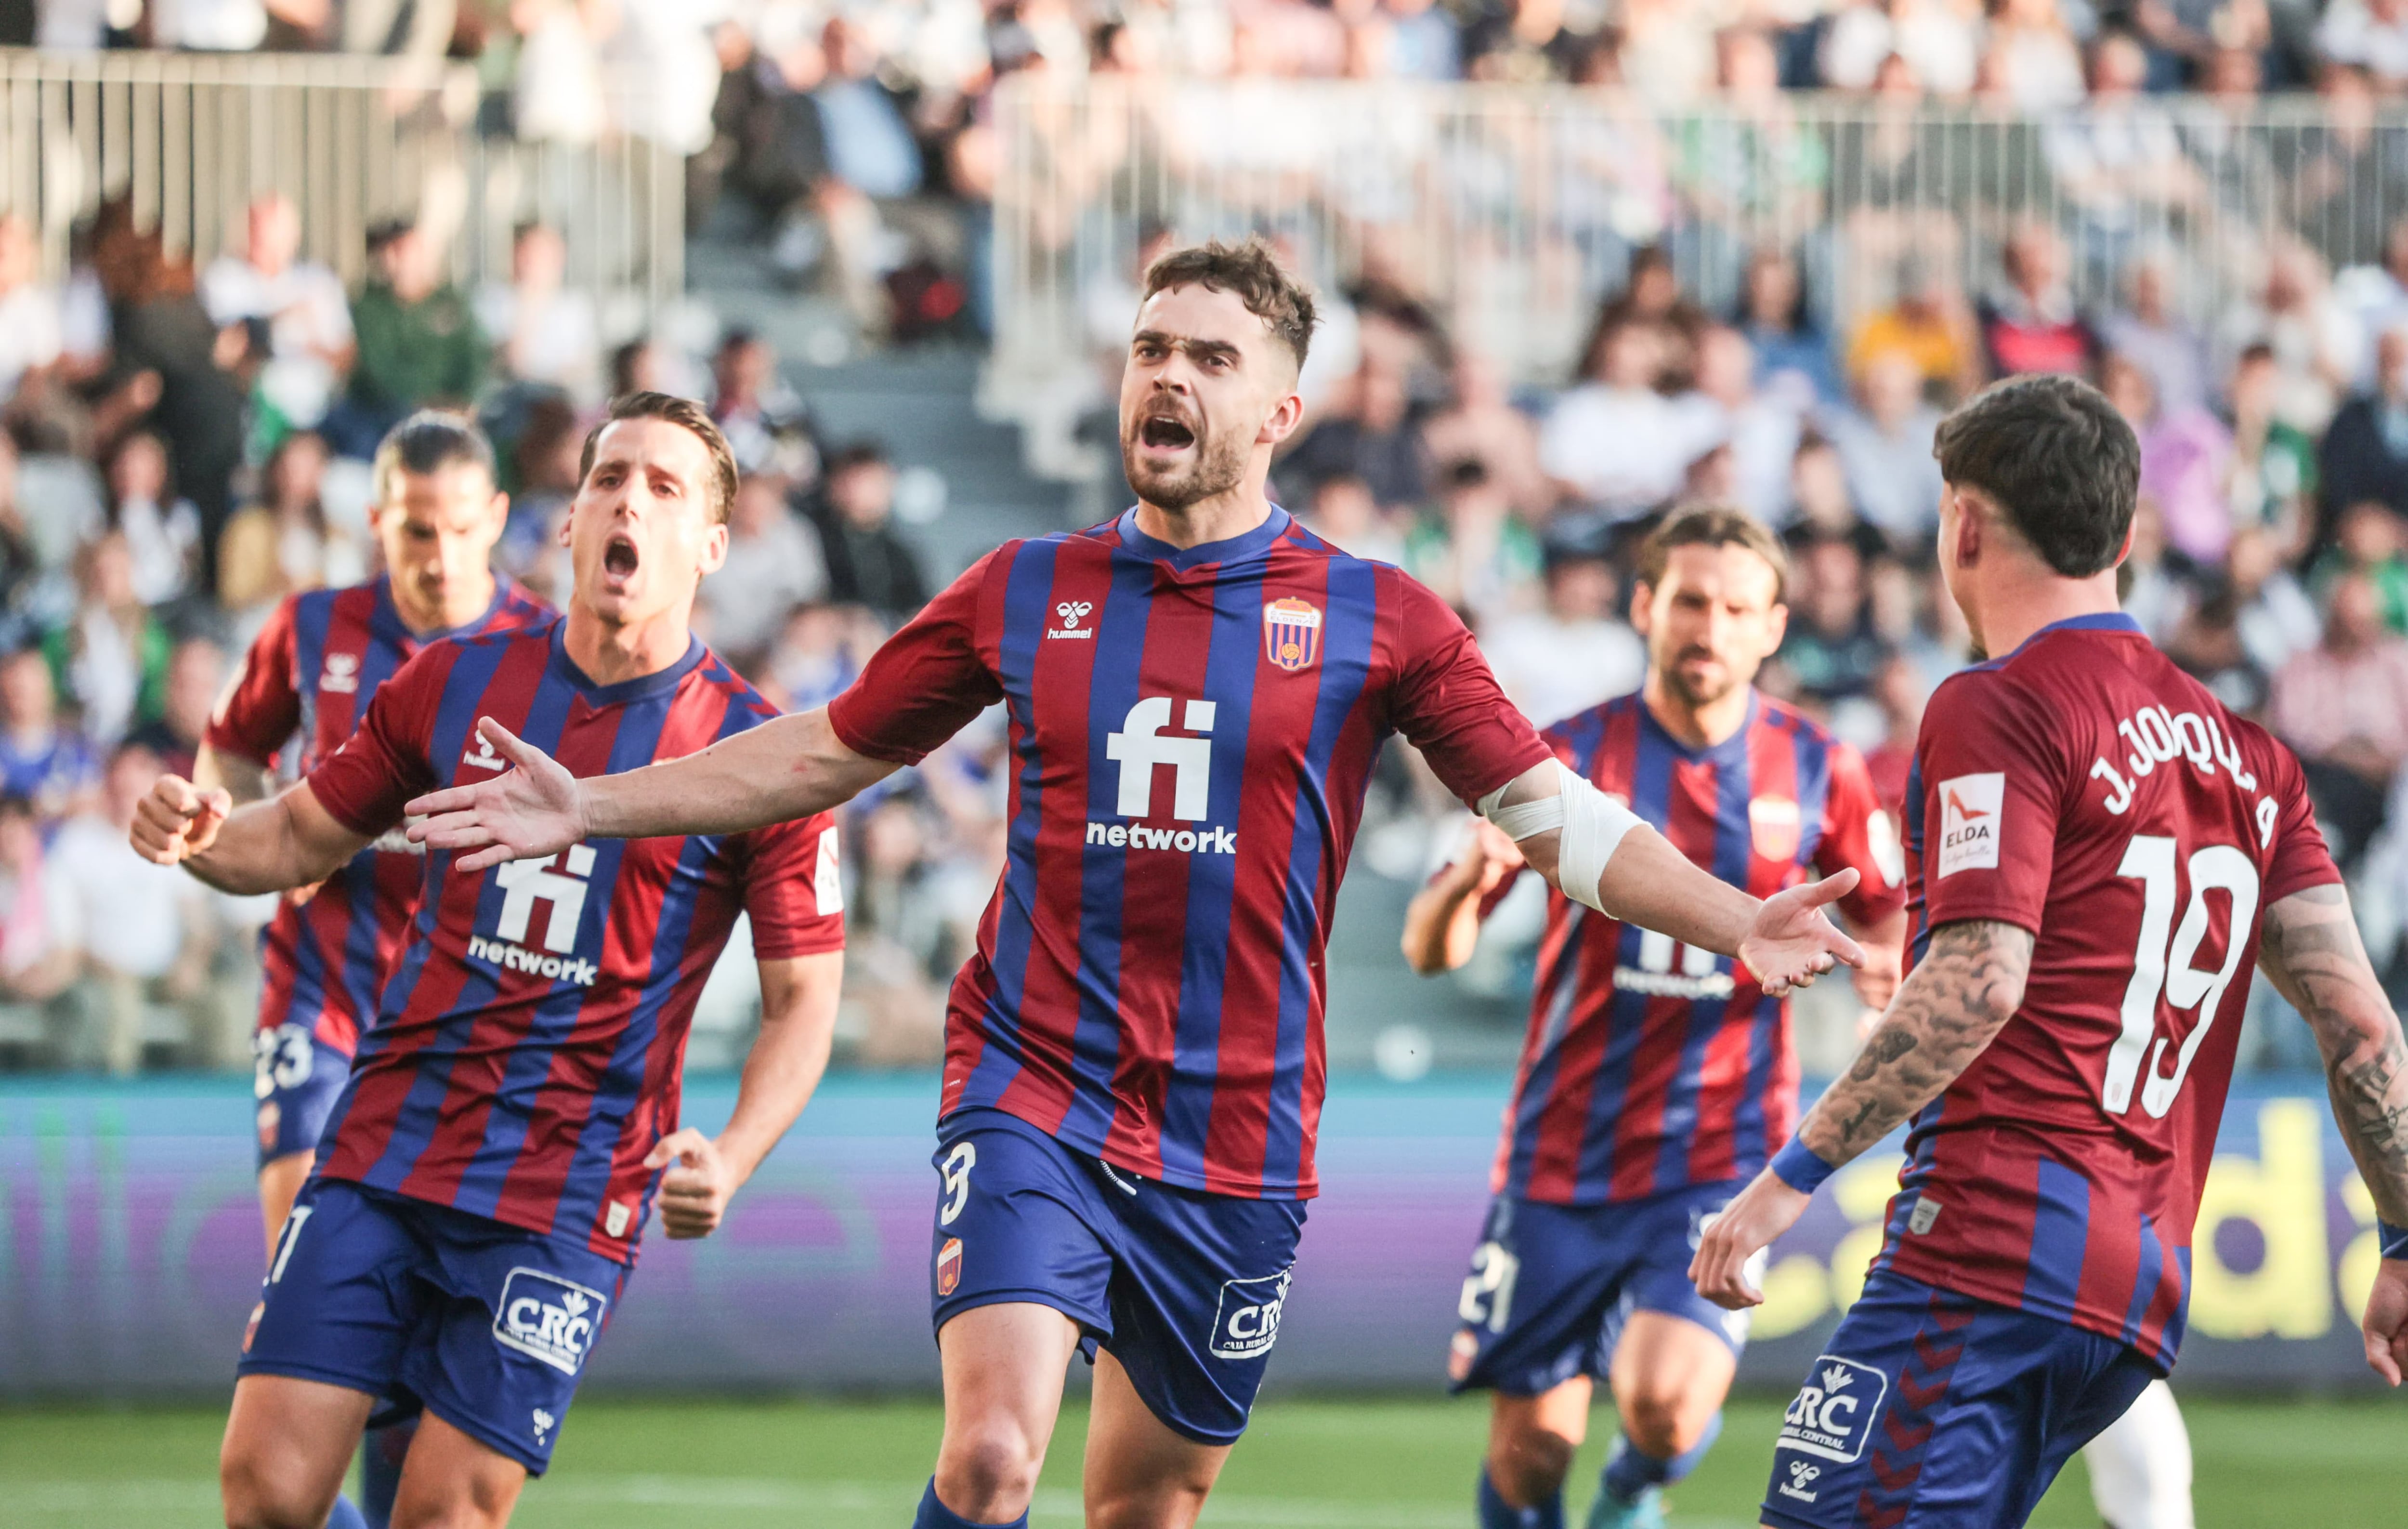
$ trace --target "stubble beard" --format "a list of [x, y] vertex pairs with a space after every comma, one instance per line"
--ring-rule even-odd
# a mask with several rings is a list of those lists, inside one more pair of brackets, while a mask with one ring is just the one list
[[1243, 481], [1247, 461], [1245, 443], [1233, 438], [1226, 440], [1198, 423], [1194, 428], [1197, 443], [1191, 460], [1184, 469], [1161, 474], [1145, 469], [1139, 454], [1140, 424], [1124, 432], [1121, 444], [1125, 478], [1141, 500], [1162, 511], [1182, 512], [1199, 502], [1232, 491]]

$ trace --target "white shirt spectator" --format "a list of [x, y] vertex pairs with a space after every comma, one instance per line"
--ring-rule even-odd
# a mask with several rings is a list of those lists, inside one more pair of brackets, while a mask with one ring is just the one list
[[1549, 476], [1571, 484], [1582, 497], [1620, 519], [1642, 513], [1679, 490], [1695, 440], [1673, 402], [1651, 389], [1590, 382], [1561, 394], [1541, 427], [1539, 450], [1541, 467]]
[[257, 49], [266, 34], [267, 14], [260, 0], [153, 0], [152, 28], [155, 44], [200, 51], [250, 51]]
[[1627, 625], [1613, 619], [1567, 622], [1542, 612], [1504, 617], [1489, 625], [1480, 636], [1481, 648], [1506, 696], [1526, 715], [1543, 727], [1611, 698], [1637, 690], [1646, 676], [1646, 645]]
[[1934, 437], [1942, 415], [1926, 404], [1915, 408], [1892, 428], [1885, 429], [1869, 414], [1853, 408], [1828, 420], [1827, 432], [1840, 454], [1853, 496], [1863, 517], [1897, 541], [1918, 542], [1928, 537], [1936, 526], [1943, 482], [1932, 452]]
[[114, 971], [143, 979], [164, 976], [175, 964], [190, 927], [209, 916], [206, 888], [179, 868], [156, 865], [139, 857], [128, 843], [125, 831], [98, 815], [72, 818], [58, 830], [47, 862], [63, 886], [82, 948], [93, 959]]
[[36, 47], [46, 50], [97, 50], [104, 46], [108, 28], [108, 0], [37, 0]]
[[247, 260], [229, 253], [210, 262], [202, 278], [200, 294], [212, 322], [222, 326], [253, 319], [267, 320], [273, 354], [279, 357], [343, 351], [353, 342], [353, 330], [348, 298], [341, 279], [332, 268], [317, 261], [297, 258], [274, 276], [265, 275]]
[[523, 381], [550, 383], [566, 390], [585, 404], [598, 401], [600, 376], [599, 322], [591, 295], [580, 290], [559, 290], [547, 295], [539, 309], [528, 312], [520, 293], [507, 281], [487, 282], [477, 293], [474, 305], [482, 332], [510, 362], [511, 374]]
[[2382, 81], [2408, 80], [2408, 5], [2400, 0], [2333, 0], [2315, 31], [2316, 50], [2329, 61], [2364, 68]]
[[1920, 85], [1938, 95], [1956, 96], [1968, 93], [1974, 83], [1979, 50], [1973, 27], [1943, 0], [1894, 0], [1885, 9], [1879, 0], [1857, 0], [1833, 16], [1820, 50], [1819, 65], [1825, 83], [1840, 90], [1870, 90], [1881, 65], [1893, 52], [1904, 57]]
[[93, 269], [87, 266], [71, 270], [60, 296], [62, 353], [79, 364], [96, 366], [106, 361], [111, 344], [112, 327], [108, 300]]
[[701, 591], [710, 612], [712, 646], [738, 654], [759, 651], [777, 637], [790, 613], [797, 606], [816, 600], [826, 592], [827, 575], [816, 538], [781, 505], [752, 535], [731, 539], [727, 561], [706, 580]]
[[63, 350], [61, 301], [56, 290], [28, 281], [0, 296], [0, 403], [13, 397], [26, 370], [50, 366], [57, 360]]
[[119, 506], [119, 527], [124, 535], [133, 557], [133, 584], [136, 594], [145, 605], [156, 605], [177, 599], [188, 591], [194, 555], [200, 539], [199, 514], [189, 501], [179, 498], [164, 507], [150, 498], [126, 500]]
[[1674, 400], [1682, 414], [1687, 444], [1684, 448], [1684, 465], [1725, 444], [1731, 450], [1740, 502], [1750, 513], [1770, 524], [1780, 525], [1786, 519], [1791, 500], [1790, 471], [1802, 431], [1801, 415], [1783, 399], [1758, 394], [1735, 409], [1703, 394], [1692, 393]]

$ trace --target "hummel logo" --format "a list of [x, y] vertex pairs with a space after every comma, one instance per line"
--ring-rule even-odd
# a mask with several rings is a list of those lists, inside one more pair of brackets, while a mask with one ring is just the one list
[[1080, 621], [1095, 609], [1090, 601], [1063, 601], [1056, 604], [1054, 612], [1061, 624], [1059, 627], [1046, 630], [1046, 638], [1054, 640], [1092, 640], [1095, 634], [1094, 627], [1080, 627]]
[[491, 743], [480, 734], [475, 739], [474, 747], [464, 754], [461, 764], [498, 772], [509, 770], [509, 764], [494, 752]]
[[1806, 1490], [1822, 1473], [1819, 1467], [1802, 1461], [1792, 1463], [1789, 1467], [1790, 1480], [1779, 1483], [1778, 1489], [1781, 1495], [1807, 1502], [1815, 1502], [1818, 1493]]
[[321, 691], [337, 693], [357, 693], [360, 660], [358, 656], [345, 653], [334, 653], [326, 656], [320, 686]]
[[1834, 1364], [1825, 1370], [1822, 1378], [1825, 1383], [1825, 1391], [1827, 1395], [1845, 1390], [1855, 1378], [1849, 1370]]
[[547, 1410], [538, 1408], [533, 1411], [534, 1430], [539, 1443], [545, 1434], [555, 1426], [556, 1418]]

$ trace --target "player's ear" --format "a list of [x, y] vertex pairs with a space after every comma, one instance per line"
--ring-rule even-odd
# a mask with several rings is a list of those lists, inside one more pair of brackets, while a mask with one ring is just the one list
[[1767, 656], [1780, 647], [1785, 637], [1789, 610], [1785, 603], [1776, 602], [1769, 609], [1767, 633]]
[[700, 557], [700, 572], [706, 575], [716, 571], [725, 564], [730, 542], [730, 533], [727, 522], [722, 521], [712, 525], [708, 528]]
[[1277, 445], [1294, 432], [1300, 422], [1303, 411], [1303, 399], [1291, 386], [1290, 391], [1278, 401], [1257, 435], [1257, 444]]
[[1634, 631], [1643, 639], [1651, 633], [1654, 588], [1648, 582], [1634, 581], [1630, 597], [1629, 622]]
[[576, 499], [572, 498], [564, 512], [555, 537], [558, 545], [565, 549], [571, 545], [575, 512]]

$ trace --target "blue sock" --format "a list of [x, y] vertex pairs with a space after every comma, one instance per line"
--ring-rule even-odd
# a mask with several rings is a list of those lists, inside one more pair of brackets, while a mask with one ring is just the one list
[[403, 1469], [419, 1421], [414, 1415], [385, 1426], [370, 1428], [365, 1435], [361, 1455], [363, 1529], [388, 1529]]
[[1667, 1460], [1642, 1453], [1625, 1434], [1618, 1436], [1603, 1475], [1603, 1491], [1624, 1503], [1634, 1501], [1646, 1487], [1666, 1485], [1679, 1481], [1692, 1472], [1715, 1441], [1724, 1425], [1720, 1411], [1712, 1419], [1698, 1443], [1686, 1451]]
[[1006, 1523], [988, 1525], [966, 1519], [953, 1512], [939, 1500], [933, 1477], [924, 1492], [911, 1529], [1028, 1529], [1028, 1517], [1026, 1511]]
[[1516, 1508], [1507, 1504], [1497, 1490], [1484, 1465], [1479, 1483], [1477, 1497], [1481, 1529], [1563, 1529], [1564, 1522], [1562, 1500], [1560, 1491], [1543, 1503], [1524, 1508]]
[[326, 1521], [326, 1529], [368, 1529], [367, 1522], [360, 1509], [348, 1496], [338, 1494]]

